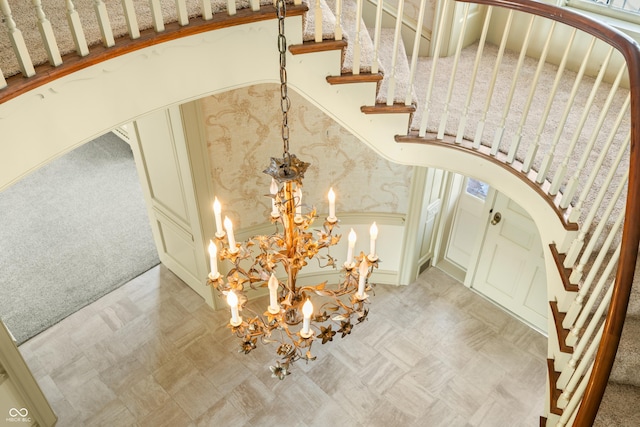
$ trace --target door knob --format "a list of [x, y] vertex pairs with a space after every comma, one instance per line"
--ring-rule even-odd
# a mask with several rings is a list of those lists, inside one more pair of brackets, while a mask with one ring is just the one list
[[502, 217], [500, 212], [496, 212], [493, 217], [491, 221], [491, 224], [494, 225], [498, 224], [501, 220]]

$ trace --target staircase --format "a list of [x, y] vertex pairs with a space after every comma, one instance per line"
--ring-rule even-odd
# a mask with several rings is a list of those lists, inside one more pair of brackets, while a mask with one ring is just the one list
[[[288, 36], [293, 61], [288, 64], [290, 84], [383, 156], [402, 163], [458, 170], [487, 182], [529, 210], [537, 221], [543, 241], [548, 245], [548, 286], [550, 330], [549, 343], [549, 404], [541, 421], [542, 425], [589, 425], [610, 426], [640, 426], [640, 291], [632, 284], [640, 234], [635, 220], [640, 214], [640, 193], [635, 170], [639, 133], [638, 117], [640, 54], [637, 45], [621, 34], [585, 18], [550, 6], [522, 1], [517, 15], [502, 0], [482, 1], [484, 8], [447, 0], [440, 4], [436, 34], [430, 34], [430, 58], [417, 58], [422, 34], [403, 44], [399, 37], [407, 23], [398, 18], [392, 28], [381, 28], [382, 4], [376, 9], [376, 20], [366, 29], [359, 1], [320, 0], [306, 6], [292, 5], [287, 22], [304, 28]], [[144, 62], [175, 42], [189, 46], [186, 38], [225, 34], [229, 26], [247, 27], [247, 34], [269, 31], [260, 22], [274, 18], [270, 2], [249, 4], [251, 10], [215, 7], [215, 12], [178, 0], [173, 24], [165, 24], [161, 13], [153, 13], [149, 30], [125, 42], [109, 41], [109, 13], [103, 13], [98, 0], [96, 8], [103, 46], [86, 55], [75, 31], [77, 58], [62, 54], [65, 64], [57, 60], [55, 39], [44, 37], [49, 65], [34, 66], [12, 23], [8, 0], [0, 0], [22, 76], [6, 72], [7, 64], [0, 63], [7, 76], [0, 79], [0, 94], [0, 134], [23, 138], [30, 147], [40, 136], [23, 124], [33, 115], [24, 112], [37, 99], [64, 98], [68, 75], [105, 80], [127, 65], [118, 59], [127, 55]], [[0, 186], [8, 185], [21, 174], [71, 147], [44, 147], [36, 162], [5, 169]], [[153, 107], [149, 104], [137, 110], [104, 113], [100, 126], [111, 127]], [[156, 100], [157, 107], [215, 89], [192, 88], [186, 80], [184, 92], [166, 101]], [[274, 73], [256, 69], [228, 85], [260, 80], [276, 80]], [[77, 144], [91, 135], [88, 126], [67, 138]], [[127, 35], [137, 32], [134, 13], [127, 18]], [[575, 30], [556, 29], [554, 18], [572, 26]], [[508, 35], [517, 28], [525, 34], [517, 43]], [[73, 93], [66, 102], [71, 110], [81, 94]], [[4, 140], [0, 147], [11, 154], [18, 151]], [[255, 37], [253, 48], [257, 56], [263, 48]], [[149, 69], [161, 71], [168, 63], [161, 62]], [[94, 65], [104, 63], [104, 72], [96, 74]], [[539, 53], [535, 59], [524, 55], [530, 49]], [[64, 133], [52, 126], [51, 132], [63, 139]], [[47, 34], [46, 19], [39, 18], [39, 24]], [[620, 329], [624, 325], [619, 348], [615, 353]], [[418, 15], [424, 18], [426, 1]], [[593, 70], [591, 58], [601, 66]], [[627, 83], [634, 90], [619, 89]], [[236, 71], [252, 66], [249, 61]]]

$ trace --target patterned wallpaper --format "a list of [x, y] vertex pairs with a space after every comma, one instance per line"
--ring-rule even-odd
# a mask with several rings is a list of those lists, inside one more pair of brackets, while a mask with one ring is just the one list
[[[269, 193], [270, 177], [262, 172], [269, 165], [269, 157], [282, 157], [281, 121], [279, 84], [260, 84], [204, 98], [201, 103], [205, 119], [214, 191], [223, 206], [224, 214], [229, 215], [239, 229], [263, 223], [270, 209], [270, 199], [264, 196]], [[292, 106], [289, 113], [290, 141], [290, 152], [311, 165], [304, 177], [303, 204], [315, 206], [320, 214], [328, 211], [327, 192], [332, 185], [337, 197], [336, 207], [338, 216], [343, 212], [394, 213], [404, 214], [407, 210], [412, 167], [394, 164], [382, 158], [328, 116], [291, 89], [289, 95]]]

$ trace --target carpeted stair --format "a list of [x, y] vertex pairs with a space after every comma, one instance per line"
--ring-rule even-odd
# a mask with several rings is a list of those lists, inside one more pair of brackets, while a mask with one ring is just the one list
[[612, 372], [594, 426], [599, 427], [635, 427], [640, 426], [640, 285], [639, 268], [636, 268], [636, 274], [624, 327]]

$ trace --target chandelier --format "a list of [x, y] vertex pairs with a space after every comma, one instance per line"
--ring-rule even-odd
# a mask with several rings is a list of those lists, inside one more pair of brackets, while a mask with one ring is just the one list
[[[311, 361], [315, 359], [311, 351], [314, 342], [328, 343], [337, 333], [344, 337], [350, 334], [353, 326], [364, 321], [368, 313], [368, 294], [373, 286], [368, 280], [373, 269], [379, 267], [375, 246], [378, 232], [375, 221], [370, 230], [370, 253], [354, 254], [356, 235], [352, 228], [349, 234], [346, 260], [341, 265], [340, 283], [330, 286], [326, 281], [315, 285], [298, 286], [297, 281], [299, 272], [311, 259], [317, 259], [319, 266], [337, 268], [338, 262], [329, 252], [329, 248], [337, 244], [342, 236], [334, 234], [339, 221], [335, 214], [335, 194], [331, 188], [328, 194], [329, 214], [320, 229], [310, 229], [317, 216], [315, 208], [303, 213], [302, 194], [302, 180], [309, 165], [289, 152], [289, 139], [288, 114], [290, 103], [287, 92], [286, 57], [286, 39], [284, 34], [285, 0], [277, 0], [276, 7], [278, 22], [278, 48], [280, 56], [280, 67], [283, 158], [272, 158], [269, 166], [264, 172], [272, 177], [270, 189], [271, 207], [270, 220], [277, 230], [272, 235], [256, 235], [243, 242], [236, 242], [231, 220], [227, 217], [222, 222], [221, 205], [216, 197], [214, 204], [214, 214], [216, 227], [215, 240], [211, 240], [209, 247], [211, 271], [207, 281], [230, 306], [231, 316], [228, 326], [241, 340], [240, 351], [247, 354], [256, 348], [257, 341], [277, 344], [276, 352], [280, 359], [270, 369], [274, 378], [284, 379], [289, 373], [290, 364], [300, 359]], [[247, 290], [262, 288], [269, 289], [269, 303], [263, 313], [256, 313], [247, 306]], [[226, 261], [232, 265], [224, 276], [218, 271], [218, 261]]]

